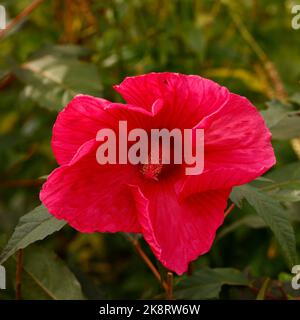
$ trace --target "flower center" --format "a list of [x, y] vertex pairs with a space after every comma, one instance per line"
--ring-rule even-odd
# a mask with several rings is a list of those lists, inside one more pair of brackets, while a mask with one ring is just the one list
[[[158, 154], [152, 150], [148, 155], [148, 159], [147, 163], [142, 164], [140, 170], [140, 171], [146, 179], [157, 181], [164, 179], [172, 175], [178, 166], [178, 165], [174, 164], [173, 153], [173, 149], [171, 149], [170, 155], [169, 152], [162, 152], [161, 147], [162, 146], [158, 146], [159, 150]], [[157, 161], [157, 155], [159, 159]]]
[[153, 164], [149, 163], [147, 164], [143, 164], [141, 170], [142, 173], [146, 178], [151, 179], [157, 181], [158, 181], [158, 177], [160, 174], [162, 170], [164, 165], [162, 164]]

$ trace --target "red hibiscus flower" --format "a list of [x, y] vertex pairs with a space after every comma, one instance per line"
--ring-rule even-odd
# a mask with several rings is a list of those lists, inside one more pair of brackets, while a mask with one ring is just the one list
[[[266, 172], [276, 162], [270, 141], [271, 135], [262, 118], [254, 106], [245, 98], [230, 92], [225, 88], [210, 80], [197, 76], [172, 73], [151, 73], [145, 75], [127, 78], [115, 88], [126, 100], [126, 104], [112, 103], [106, 100], [84, 95], [76, 96], [58, 116], [53, 129], [52, 147], [56, 158], [60, 166], [50, 174], [40, 193], [40, 198], [51, 214], [60, 219], [65, 219], [73, 227], [82, 232], [123, 232], [142, 233], [155, 255], [164, 266], [178, 274], [184, 273], [187, 269], [189, 262], [206, 253], [210, 250], [217, 229], [223, 222], [228, 197], [232, 187], [247, 183]], [[110, 128], [118, 132], [118, 124], [121, 119], [128, 122], [128, 129], [141, 128], [147, 131], [153, 128], [181, 129], [194, 128], [203, 128], [205, 137], [204, 170], [200, 175], [187, 176], [180, 165], [153, 165], [111, 164], [99, 165], [96, 160], [96, 152], [99, 142], [95, 139], [100, 128]]]

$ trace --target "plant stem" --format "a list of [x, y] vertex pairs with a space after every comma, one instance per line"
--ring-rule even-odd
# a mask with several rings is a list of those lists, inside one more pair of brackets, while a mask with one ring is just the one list
[[147, 265], [151, 270], [154, 275], [157, 279], [157, 280], [161, 281], [161, 277], [158, 271], [147, 255], [145, 253], [141, 247], [138, 241], [135, 241], [133, 244], [134, 247], [137, 252], [145, 262]]
[[225, 219], [231, 211], [232, 211], [235, 206], [235, 205], [233, 202], [225, 212], [224, 215]]
[[10, 74], [6, 74], [1, 80], [0, 85], [0, 90], [2, 90], [8, 86], [14, 81], [15, 77], [12, 73], [8, 73]]
[[133, 238], [131, 235], [127, 234], [126, 233], [126, 238], [131, 242], [134, 247], [136, 251], [144, 261], [150, 269], [154, 275], [157, 280], [159, 281], [163, 288], [166, 292], [167, 293], [168, 288], [168, 284], [162, 279], [160, 274], [159, 272], [152, 262], [143, 250], [139, 243], [138, 239]]
[[173, 273], [171, 272], [167, 272], [167, 285], [166, 296], [167, 300], [173, 300], [173, 278], [174, 280]]
[[162, 287], [165, 291], [167, 300], [173, 300], [173, 290], [174, 276], [172, 272], [168, 271], [167, 274], [166, 281], [163, 280], [158, 270], [157, 269], [143, 250], [138, 240], [130, 235], [131, 234], [125, 234], [126, 238], [132, 243], [136, 251], [144, 261], [150, 269], [156, 278], [160, 283]]
[[8, 32], [22, 20], [34, 11], [44, 0], [35, 0], [20, 13], [18, 14], [16, 18], [11, 21], [7, 26], [6, 28], [0, 31], [0, 39], [4, 37]]

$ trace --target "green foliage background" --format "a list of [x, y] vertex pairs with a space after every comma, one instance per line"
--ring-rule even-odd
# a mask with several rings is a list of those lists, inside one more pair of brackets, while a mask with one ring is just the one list
[[[298, 1], [249, 0], [245, 1], [231, 0], [108, 0], [104, 1], [82, 0], [45, 0], [29, 15], [19, 21], [14, 28], [0, 37], [0, 246], [3, 250], [0, 261], [7, 268], [7, 290], [0, 290], [0, 299], [16, 299], [16, 265], [21, 256], [19, 249], [24, 248], [21, 289], [22, 299], [49, 299], [154, 298], [165, 297], [161, 287], [123, 234], [81, 234], [52, 220], [44, 208], [40, 207], [25, 215], [39, 205], [38, 195], [43, 178], [57, 166], [50, 146], [51, 130], [58, 111], [77, 93], [86, 93], [121, 102], [119, 95], [111, 88], [126, 76], [156, 71], [170, 71], [200, 75], [214, 79], [231, 90], [250, 99], [262, 113], [273, 134], [277, 165], [262, 179], [234, 190], [231, 199], [236, 205], [219, 231], [212, 250], [193, 264], [191, 275], [175, 278], [173, 297], [201, 299], [219, 298], [234, 299], [299, 299], [300, 292], [291, 288], [291, 267], [299, 261], [296, 250], [300, 248], [300, 116], [300, 30], [291, 29], [291, 6]], [[23, 9], [35, 2], [31, 0], [10, 0], [0, 2], [6, 7], [9, 20], [13, 20]], [[148, 247], [140, 238], [141, 247], [157, 265]], [[167, 272], [158, 266], [163, 278]]]

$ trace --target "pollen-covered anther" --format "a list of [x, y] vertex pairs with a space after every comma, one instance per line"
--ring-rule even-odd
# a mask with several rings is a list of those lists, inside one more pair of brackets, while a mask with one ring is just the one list
[[149, 163], [147, 164], [143, 164], [141, 170], [142, 173], [146, 178], [151, 179], [158, 181], [159, 180], [158, 178], [163, 168], [163, 164], [153, 164]]

